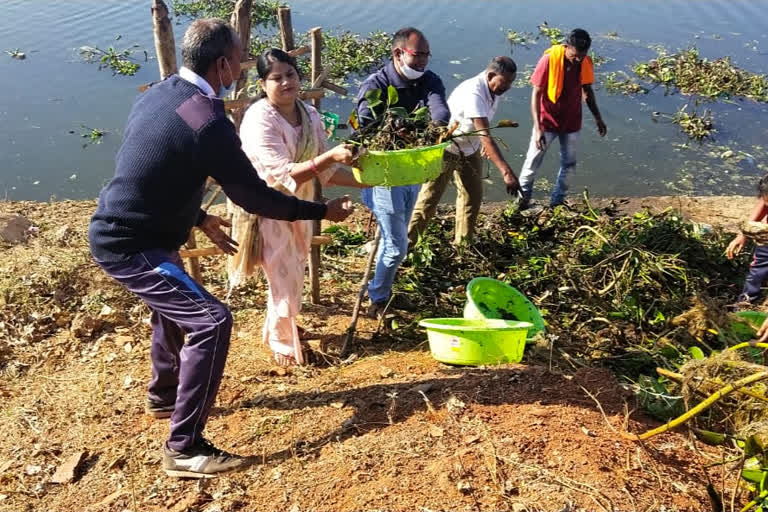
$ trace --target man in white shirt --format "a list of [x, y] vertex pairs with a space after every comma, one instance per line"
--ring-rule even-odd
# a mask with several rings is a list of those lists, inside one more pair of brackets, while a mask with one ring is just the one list
[[457, 187], [455, 240], [456, 244], [472, 239], [483, 195], [483, 157], [490, 159], [501, 173], [508, 194], [515, 194], [519, 187], [518, 179], [510, 166], [503, 157], [496, 143], [489, 133], [490, 123], [494, 116], [501, 96], [510, 88], [516, 77], [516, 64], [511, 58], [504, 56], [494, 57], [483, 72], [459, 84], [447, 101], [451, 114], [450, 124], [459, 123], [455, 134], [468, 134], [462, 137], [456, 137], [451, 145], [446, 148], [443, 163], [443, 172], [437, 179], [422, 186], [409, 227], [409, 239], [412, 245], [426, 229], [452, 176]]

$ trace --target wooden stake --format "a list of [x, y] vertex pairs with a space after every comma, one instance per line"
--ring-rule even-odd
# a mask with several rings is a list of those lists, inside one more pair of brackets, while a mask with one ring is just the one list
[[380, 230], [377, 227], [372, 248], [368, 258], [357, 300], [354, 306], [350, 325], [346, 332], [345, 339], [340, 352], [340, 358], [344, 359], [352, 341], [356, 330], [356, 326], [362, 302], [366, 292], [371, 276], [371, 271], [377, 254], [381, 236]]
[[163, 0], [153, 0], [151, 9], [153, 20], [153, 29], [156, 52], [161, 78], [165, 78], [173, 74], [177, 73], [176, 52], [175, 44], [172, 27], [168, 14], [168, 8]]
[[285, 51], [293, 50], [295, 46], [291, 18], [291, 12], [289, 7], [278, 7], [278, 18], [279, 28], [281, 36], [282, 48]]
[[[249, 49], [251, 33], [251, 19], [250, 14], [252, 6], [252, 0], [237, 0], [230, 22], [238, 34], [243, 50], [241, 57], [241, 61], [247, 60], [249, 55]], [[237, 84], [235, 94], [235, 98], [245, 98], [247, 94], [247, 72], [241, 71], [241, 76], [237, 78]], [[238, 133], [245, 112], [245, 108], [232, 113], [232, 121]]]
[[[311, 48], [311, 65], [312, 83], [318, 82], [322, 82], [323, 73], [321, 60], [322, 42], [322, 31], [320, 27], [315, 27], [310, 30]], [[312, 247], [310, 255], [309, 270], [311, 285], [311, 300], [314, 305], [320, 303], [320, 280], [319, 282], [321, 264], [319, 247]], [[318, 178], [314, 177], [314, 201], [318, 202], [322, 201], [322, 186]], [[319, 235], [321, 231], [321, 222], [317, 220], [313, 222], [313, 235]], [[318, 110], [320, 109], [321, 99], [317, 98], [312, 100], [313, 104]]]

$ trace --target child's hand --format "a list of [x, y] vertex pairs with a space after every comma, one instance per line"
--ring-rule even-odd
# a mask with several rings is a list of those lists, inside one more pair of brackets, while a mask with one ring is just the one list
[[740, 233], [731, 241], [726, 250], [726, 255], [728, 259], [732, 259], [740, 253], [744, 246], [746, 242], [746, 238], [744, 234]]

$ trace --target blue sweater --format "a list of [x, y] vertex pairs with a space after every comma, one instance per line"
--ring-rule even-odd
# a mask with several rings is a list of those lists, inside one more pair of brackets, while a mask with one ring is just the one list
[[136, 253], [152, 249], [177, 250], [187, 239], [192, 228], [202, 222], [206, 214], [200, 209], [207, 177], [213, 177], [232, 201], [251, 213], [280, 220], [323, 219], [328, 208], [323, 204], [303, 201], [270, 188], [258, 175], [243, 151], [233, 124], [226, 118], [223, 103], [220, 99], [205, 95], [194, 85], [174, 74], [139, 96], [129, 115], [122, 144], [117, 154], [115, 175], [101, 192], [97, 209], [91, 220], [89, 237], [92, 255], [99, 261], [121, 261]]
[[[398, 103], [390, 106], [403, 107], [409, 112], [424, 106], [429, 108], [431, 119], [446, 125], [449, 121], [450, 113], [446, 101], [445, 88], [439, 76], [428, 70], [417, 80], [406, 80], [396, 72], [393, 62], [391, 60], [387, 65], [371, 75], [361, 84], [357, 97], [357, 116], [360, 123], [363, 127], [374, 119], [364, 95], [372, 89], [382, 89], [382, 99], [387, 98], [387, 89], [389, 85], [395, 86], [398, 93]], [[385, 107], [382, 103], [377, 109], [377, 114], [381, 115]]]

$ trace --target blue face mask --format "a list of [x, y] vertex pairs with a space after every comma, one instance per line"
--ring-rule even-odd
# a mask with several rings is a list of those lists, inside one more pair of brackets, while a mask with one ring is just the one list
[[223, 81], [222, 81], [220, 75], [219, 78], [220, 82], [220, 86], [218, 96], [219, 98], [223, 98], [230, 95], [234, 92], [236, 88], [237, 82], [234, 78], [227, 60], [225, 58], [225, 62], [229, 71], [230, 75], [232, 79], [229, 87], [225, 86]]

